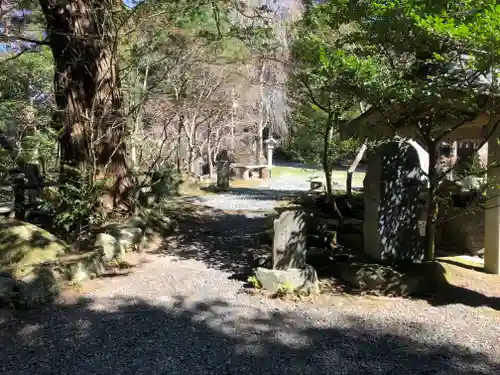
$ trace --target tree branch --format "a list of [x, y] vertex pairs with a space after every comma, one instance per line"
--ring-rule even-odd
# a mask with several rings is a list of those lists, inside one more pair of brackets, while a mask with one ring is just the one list
[[311, 88], [305, 81], [302, 77], [298, 77], [298, 79], [302, 84], [308, 92], [308, 95], [314, 105], [315, 105], [326, 113], [328, 114], [330, 113], [329, 109], [325, 107], [317, 101]]
[[50, 43], [48, 39], [42, 40], [41, 41], [20, 36], [15, 36], [3, 34], [0, 34], [0, 42], [14, 42], [19, 41], [36, 44], [37, 45], [45, 45], [49, 47]]

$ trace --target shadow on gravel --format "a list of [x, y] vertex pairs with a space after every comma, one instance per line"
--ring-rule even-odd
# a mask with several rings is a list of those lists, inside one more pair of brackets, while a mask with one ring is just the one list
[[[40, 375], [61, 374], [84, 375], [92, 374], [107, 375], [148, 375], [165, 374], [248, 375], [357, 374], [412, 374], [495, 375], [499, 373], [500, 363], [491, 361], [486, 354], [472, 351], [465, 347], [440, 343], [431, 324], [425, 326], [362, 320], [356, 317], [340, 314], [334, 319], [338, 326], [326, 328], [315, 327], [300, 316], [278, 312], [266, 314], [256, 309], [247, 315], [256, 317], [251, 319], [237, 314], [223, 301], [211, 301], [190, 305], [181, 299], [172, 302], [171, 307], [153, 305], [143, 300], [117, 298], [104, 303], [114, 307], [111, 311], [104, 311], [92, 306], [93, 301], [88, 299], [73, 305], [57, 305], [38, 313], [0, 323], [0, 368], [2, 375], [36, 374]], [[413, 337], [425, 337], [430, 342], [424, 342]]]
[[478, 292], [458, 286], [450, 285], [446, 285], [439, 289], [439, 291], [431, 295], [423, 297], [431, 306], [440, 306], [458, 304], [477, 308], [480, 307], [487, 307], [500, 312], [500, 297], [490, 297]]
[[[280, 190], [261, 188], [234, 187], [233, 187], [230, 187], [229, 190], [225, 191], [219, 194], [229, 195], [233, 195], [237, 197], [255, 200], [277, 200], [297, 197], [306, 192], [306, 190], [302, 191], [292, 190]], [[200, 188], [203, 190], [210, 191], [210, 188]]]
[[269, 227], [270, 220], [265, 213], [229, 213], [219, 210], [214, 210], [214, 216], [205, 219], [204, 223], [178, 222], [178, 232], [173, 243], [159, 249], [154, 253], [176, 255], [185, 259], [194, 259], [202, 262], [207, 266], [231, 273], [231, 277], [244, 281], [251, 272], [253, 260], [257, 255], [269, 254], [271, 250], [269, 246], [265, 244], [265, 232]]

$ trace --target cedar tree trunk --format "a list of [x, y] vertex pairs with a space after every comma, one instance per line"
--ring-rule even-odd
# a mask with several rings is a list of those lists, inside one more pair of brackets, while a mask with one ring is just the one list
[[122, 111], [122, 99], [116, 57], [116, 39], [113, 35], [111, 9], [117, 5], [110, 1], [88, 0], [39, 0], [46, 19], [50, 46], [53, 54], [55, 70], [54, 87], [57, 107], [56, 124], [60, 127], [61, 165], [66, 165], [90, 172], [92, 181], [106, 179], [107, 190], [103, 200], [106, 208], [115, 207], [125, 199], [129, 191], [130, 184], [127, 174], [125, 138], [125, 124]]

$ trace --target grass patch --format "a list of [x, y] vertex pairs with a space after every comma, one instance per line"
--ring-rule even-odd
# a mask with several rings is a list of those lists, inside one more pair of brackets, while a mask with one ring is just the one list
[[179, 194], [183, 196], [198, 196], [213, 195], [216, 193], [205, 189], [213, 182], [209, 180], [205, 181], [199, 182], [192, 182], [194, 181], [182, 183], [179, 187]]
[[474, 270], [482, 272], [484, 268], [484, 265], [478, 261], [477, 262], [470, 259], [465, 259], [459, 256], [447, 256], [445, 257], [437, 257], [437, 260], [443, 263], [454, 265], [456, 266]]
[[[332, 174], [332, 180], [336, 182], [344, 184], [346, 183], [347, 175], [347, 171], [333, 171]], [[365, 177], [365, 173], [363, 172], [354, 172], [353, 175], [352, 182], [352, 186], [355, 187], [362, 187], [363, 185], [363, 181]]]
[[307, 178], [323, 178], [324, 176], [323, 171], [317, 169], [299, 168], [295, 167], [277, 166], [272, 166], [272, 178], [276, 178], [288, 175]]
[[263, 179], [251, 179], [249, 180], [231, 180], [229, 185], [231, 189], [232, 187], [236, 188], [253, 188], [260, 187], [265, 184], [267, 180]]
[[[183, 183], [179, 188], [179, 193], [183, 196], [206, 196], [215, 195], [219, 193], [215, 190], [216, 180], [214, 179], [200, 181]], [[261, 179], [252, 179], [248, 180], [231, 180], [229, 184], [229, 189], [234, 188], [256, 188], [260, 187], [265, 184], [267, 180]]]
[[[294, 176], [306, 179], [306, 180], [313, 179], [319, 179], [325, 182], [325, 177], [323, 171], [318, 169], [303, 168], [280, 166], [274, 166], [272, 169], [272, 178], [278, 178], [284, 176]], [[332, 173], [332, 181], [343, 184], [345, 184], [347, 176], [347, 170], [334, 170]], [[354, 187], [361, 187], [365, 176], [365, 172], [356, 172], [353, 174], [353, 178], [352, 182]]]

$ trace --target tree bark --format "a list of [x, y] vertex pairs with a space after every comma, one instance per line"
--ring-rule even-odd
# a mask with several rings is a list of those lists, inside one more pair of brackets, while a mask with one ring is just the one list
[[336, 200], [333, 194], [332, 181], [332, 164], [330, 158], [330, 150], [332, 135], [334, 127], [334, 124], [338, 124], [338, 117], [333, 118], [334, 115], [329, 115], [326, 121], [324, 130], [323, 139], [323, 146], [322, 163], [325, 176], [327, 192], [326, 199], [327, 203], [332, 205], [335, 214], [339, 221], [339, 225], [342, 226], [343, 221], [342, 220], [343, 218], [337, 205]]
[[263, 134], [265, 126], [266, 118], [266, 110], [265, 77], [266, 63], [267, 62], [263, 61], [260, 70], [259, 78], [260, 96], [260, 111], [258, 124], [256, 144], [256, 156], [255, 161], [257, 165], [261, 165], [261, 161], [264, 157], [263, 150]]
[[182, 172], [182, 150], [181, 152], [182, 144], [182, 136], [184, 129], [184, 115], [180, 113], [177, 128], [177, 149], [176, 156], [177, 172], [180, 173]]
[[362, 158], [366, 150], [367, 146], [366, 142], [364, 142], [358, 152], [353, 162], [350, 167], [349, 167], [347, 172], [346, 187], [346, 193], [348, 197], [352, 197], [352, 180], [353, 174], [358, 165]]
[[[142, 84], [140, 88], [135, 87], [137, 84], [137, 80], [135, 80], [134, 85], [134, 93], [135, 98], [134, 102], [135, 110], [135, 115], [130, 142], [130, 156], [131, 166], [133, 170], [137, 173], [139, 169], [137, 158], [137, 150], [136, 139], [142, 128], [142, 116], [144, 108], [144, 100], [146, 93], [147, 87], [147, 83], [149, 76], [149, 61], [147, 58], [146, 62], [146, 66]], [[138, 67], [135, 74], [138, 76]]]
[[329, 201], [332, 197], [332, 183], [331, 179], [332, 171], [331, 164], [329, 159], [330, 149], [330, 136], [333, 126], [331, 117], [327, 119], [326, 125], [324, 130], [322, 164], [323, 164], [323, 168], [325, 175], [327, 194]]
[[54, 90], [58, 109], [55, 125], [63, 132], [60, 138], [61, 154], [61, 164], [76, 168], [90, 174], [90, 181], [105, 180], [107, 189], [102, 199], [106, 208], [117, 207], [127, 196], [130, 190], [130, 182], [127, 176], [126, 149], [125, 145], [126, 127], [122, 110], [122, 96], [116, 58], [116, 39], [113, 33], [111, 10], [115, 5], [112, 1], [86, 0], [68, 0], [64, 2], [53, 0], [39, 0], [47, 22], [47, 29], [55, 67]]
[[435, 256], [435, 246], [436, 224], [436, 220], [438, 208], [437, 203], [437, 196], [436, 198], [438, 183], [438, 178], [436, 166], [437, 166], [437, 146], [435, 142], [428, 142], [429, 166], [429, 182], [428, 193], [427, 210], [425, 232], [424, 255], [424, 259], [429, 262], [434, 260]]

